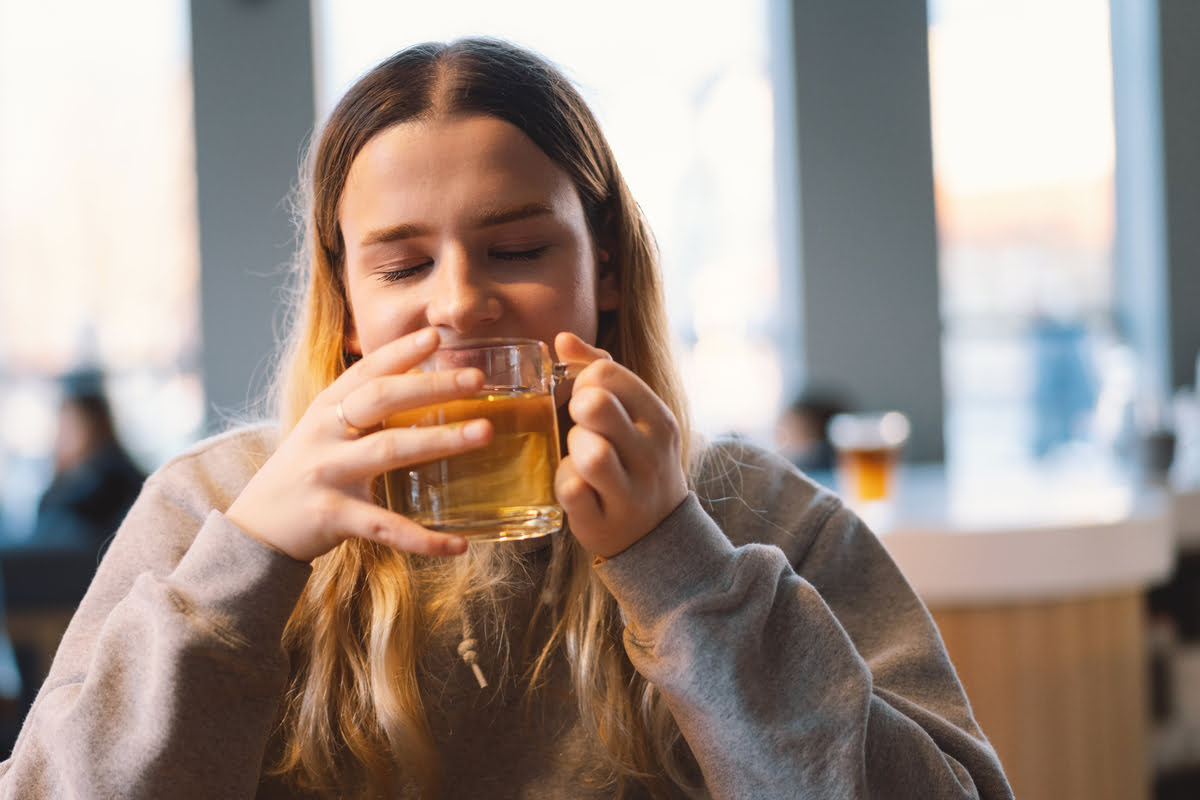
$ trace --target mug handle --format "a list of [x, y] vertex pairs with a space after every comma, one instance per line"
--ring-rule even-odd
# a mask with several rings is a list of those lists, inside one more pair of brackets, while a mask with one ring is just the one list
[[554, 362], [551, 367], [551, 378], [552, 386], [556, 388], [562, 381], [572, 380], [577, 377], [580, 371], [591, 362], [585, 362], [570, 361], [568, 362]]

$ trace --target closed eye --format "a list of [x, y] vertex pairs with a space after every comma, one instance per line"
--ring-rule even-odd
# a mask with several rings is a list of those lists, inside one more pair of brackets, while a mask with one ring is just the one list
[[[431, 260], [416, 265], [379, 271], [377, 274], [380, 281], [387, 284], [405, 281], [416, 277], [434, 264]], [[548, 244], [537, 247], [520, 250], [492, 250], [489, 255], [493, 258], [504, 261], [519, 262], [525, 262], [534, 261], [540, 258], [551, 248]]]
[[381, 271], [376, 273], [381, 281], [388, 284], [403, 281], [415, 277], [420, 273], [432, 265], [432, 262], [426, 262], [413, 266], [393, 269]]
[[536, 248], [512, 251], [508, 250], [502, 251], [492, 251], [491, 256], [497, 259], [511, 261], [530, 261], [538, 259], [546, 253], [549, 248], [548, 244]]

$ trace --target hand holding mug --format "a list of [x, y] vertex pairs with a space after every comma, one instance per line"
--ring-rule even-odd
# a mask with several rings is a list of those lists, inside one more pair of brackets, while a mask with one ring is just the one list
[[381, 423], [391, 415], [414, 408], [450, 401], [478, 392], [483, 375], [471, 369], [431, 373], [410, 372], [436, 349], [440, 338], [433, 329], [425, 329], [387, 344], [354, 364], [318, 395], [307, 411], [226, 512], [228, 518], [251, 535], [297, 560], [311, 561], [351, 536], [369, 539], [402, 550], [431, 555], [455, 555], [466, 551], [466, 541], [459, 536], [432, 532], [404, 516], [377, 505], [372, 499], [372, 480], [381, 473], [482, 446], [492, 438], [492, 427], [486, 420], [419, 428], [380, 428]]
[[666, 404], [635, 373], [613, 361], [605, 351], [590, 346], [571, 333], [559, 333], [554, 343], [559, 360], [588, 363], [575, 378], [568, 409], [574, 424], [567, 435], [567, 452], [557, 472], [556, 493], [568, 516], [571, 531], [586, 550], [602, 557], [617, 555], [653, 529], [685, 499], [689, 490], [681, 462], [681, 435], [678, 422]]

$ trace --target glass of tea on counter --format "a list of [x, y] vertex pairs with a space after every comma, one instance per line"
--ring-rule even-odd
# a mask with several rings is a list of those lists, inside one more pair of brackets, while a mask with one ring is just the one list
[[562, 528], [564, 514], [553, 493], [554, 477], [561, 457], [554, 388], [557, 381], [567, 376], [568, 365], [554, 363], [545, 342], [526, 339], [472, 339], [442, 346], [416, 369], [434, 371], [473, 367], [484, 373], [484, 387], [472, 396], [393, 415], [386, 423], [393, 427], [439, 425], [481, 418], [490, 419], [495, 433], [490, 443], [484, 447], [385, 474], [382, 485], [387, 505], [430, 529], [460, 534], [475, 542], [525, 539], [554, 533]]
[[874, 413], [843, 413], [831, 418], [828, 429], [829, 439], [835, 453], [835, 479], [838, 490], [847, 504], [861, 515], [869, 524], [880, 526], [890, 521], [897, 488], [898, 465], [903, 448], [908, 439], [911, 428], [908, 418], [898, 410]]

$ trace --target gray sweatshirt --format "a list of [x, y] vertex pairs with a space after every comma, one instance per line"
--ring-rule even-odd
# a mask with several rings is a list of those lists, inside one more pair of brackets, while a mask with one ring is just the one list
[[[977, 726], [930, 616], [876, 538], [834, 495], [819, 488], [781, 459], [743, 444], [712, 445], [695, 490], [659, 527], [623, 553], [594, 567], [623, 610], [625, 647], [635, 668], [662, 691], [701, 769], [708, 796], [715, 798], [920, 798], [1008, 798], [1012, 795], [994, 752]], [[262, 772], [289, 666], [281, 647], [282, 630], [312, 570], [237, 529], [222, 513], [276, 445], [273, 431], [259, 427], [211, 438], [156, 471], [122, 525], [68, 629], [9, 760], [0, 765], [0, 798], [280, 798], [301, 796]], [[607, 796], [587, 782], [599, 745], [584, 735], [573, 699], [551, 687], [528, 709], [515, 691], [482, 688], [454, 651], [458, 641], [433, 641], [428, 650], [436, 679], [423, 689], [436, 744], [446, 765], [446, 798], [582, 798]], [[514, 596], [510, 624], [519, 632], [536, 598], [538, 574], [533, 568], [526, 596]], [[487, 646], [478, 655], [486, 672]]]

